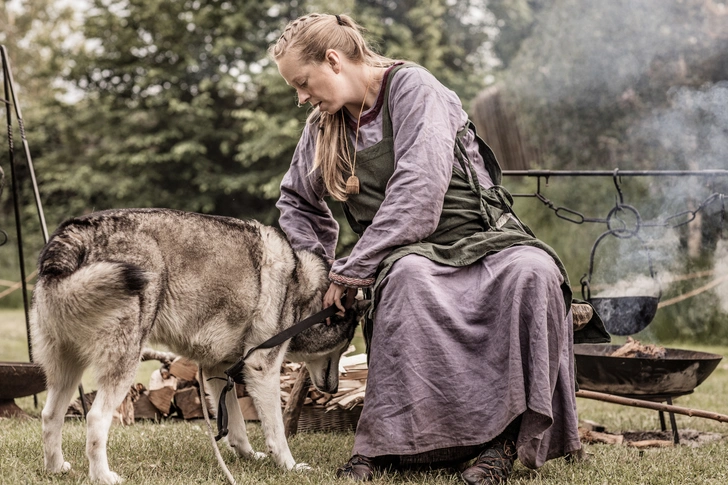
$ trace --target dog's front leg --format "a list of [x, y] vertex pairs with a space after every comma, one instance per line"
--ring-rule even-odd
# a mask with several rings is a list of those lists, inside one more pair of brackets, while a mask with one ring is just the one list
[[306, 463], [296, 463], [291, 454], [285, 435], [282, 414], [280, 392], [280, 370], [284, 355], [283, 349], [270, 351], [280, 353], [276, 358], [268, 353], [260, 351], [249, 359], [245, 369], [245, 375], [246, 389], [253, 399], [256, 410], [261, 423], [268, 450], [278, 465], [289, 470], [306, 470], [311, 468]]
[[[246, 428], [244, 420], [235, 391], [227, 392], [226, 400], [226, 404], [228, 412], [228, 427], [229, 433], [224, 439], [235, 452], [240, 457], [256, 459], [262, 459], [268, 456], [264, 453], [255, 451], [249, 442]], [[225, 381], [218, 379], [213, 379], [205, 382], [207, 390], [213, 399], [215, 409], [217, 409], [217, 405], [221, 392], [225, 385]], [[228, 366], [219, 366], [209, 371], [203, 371], [204, 376], [225, 376], [224, 371]]]

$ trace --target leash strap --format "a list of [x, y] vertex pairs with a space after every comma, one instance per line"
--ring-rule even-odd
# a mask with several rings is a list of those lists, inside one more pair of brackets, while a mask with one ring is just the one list
[[[217, 441], [228, 435], [228, 411], [225, 401], [227, 393], [234, 389], [234, 383], [244, 384], [244, 380], [243, 371], [246, 359], [256, 350], [276, 347], [291, 338], [314, 325], [334, 315], [341, 310], [334, 304], [325, 309], [299, 322], [279, 333], [255, 347], [252, 348], [234, 364], [223, 372], [226, 374], [226, 385], [222, 390], [218, 402], [218, 406], [216, 419], [218, 430], [215, 440]], [[214, 379], [223, 379], [218, 377], [214, 377], [207, 380]], [[346, 297], [346, 292], [341, 300], [344, 301]]]

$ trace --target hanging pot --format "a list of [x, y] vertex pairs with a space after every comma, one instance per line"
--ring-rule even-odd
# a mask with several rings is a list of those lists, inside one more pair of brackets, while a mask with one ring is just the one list
[[[591, 297], [590, 283], [594, 266], [594, 257], [597, 246], [606, 236], [614, 236], [620, 238], [636, 238], [644, 245], [647, 258], [650, 276], [654, 280], [655, 276], [649, 251], [645, 244], [637, 234], [640, 227], [640, 220], [639, 213], [631, 206], [620, 204], [611, 210], [607, 220], [609, 230], [599, 236], [591, 250], [588, 276], [584, 275], [581, 280], [583, 297], [586, 301], [590, 302], [603, 321], [606, 329], [610, 334], [623, 336], [635, 334], [647, 327], [652, 321], [656, 314], [661, 295], [661, 290], [657, 282], [654, 283], [658, 289], [658, 295]], [[633, 229], [620, 228], [616, 229], [611, 226], [611, 220], [615, 213], [626, 209], [633, 213], [637, 222]]]

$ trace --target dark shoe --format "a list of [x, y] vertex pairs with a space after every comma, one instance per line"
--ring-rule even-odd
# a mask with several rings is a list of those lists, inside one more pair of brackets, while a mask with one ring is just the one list
[[486, 447], [480, 454], [472, 466], [463, 471], [461, 475], [464, 481], [469, 485], [491, 485], [504, 484], [510, 475], [517, 455], [515, 441], [506, 439], [496, 439], [487, 445]]
[[348, 462], [336, 470], [336, 477], [344, 479], [350, 479], [356, 481], [370, 481], [373, 477], [375, 468], [372, 459], [361, 455], [356, 454], [352, 456]]

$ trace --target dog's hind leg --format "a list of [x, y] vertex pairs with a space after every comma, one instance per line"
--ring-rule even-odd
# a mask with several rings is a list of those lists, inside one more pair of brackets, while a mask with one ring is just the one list
[[122, 481], [119, 475], [109, 469], [107, 453], [107, 441], [115, 410], [120, 406], [128, 393], [133, 382], [140, 360], [142, 346], [139, 328], [135, 322], [139, 318], [135, 311], [123, 316], [112, 325], [105, 326], [102, 331], [107, 331], [106, 346], [97, 344], [95, 359], [99, 389], [87, 418], [87, 433], [86, 452], [89, 462], [89, 474], [92, 481], [107, 484], [116, 484]]
[[43, 367], [46, 375], [47, 391], [46, 402], [42, 412], [42, 431], [44, 462], [46, 470], [52, 473], [60, 473], [69, 471], [71, 467], [70, 463], [64, 461], [62, 450], [62, 427], [68, 406], [80, 381], [84, 368], [77, 360], [70, 358], [70, 354], [65, 354], [57, 350], [47, 349], [43, 358]]
[[[239, 457], [257, 459], [262, 459], [268, 456], [264, 453], [255, 451], [249, 442], [246, 428], [244, 420], [235, 391], [227, 392], [226, 401], [226, 405], [228, 412], [228, 428], [229, 432], [225, 439], [229, 445]], [[205, 382], [205, 386], [212, 397], [216, 408], [222, 390], [225, 385], [225, 381], [218, 379], [213, 379]], [[228, 366], [218, 366], [209, 371], [203, 370], [204, 376], [225, 376], [224, 371]]]

